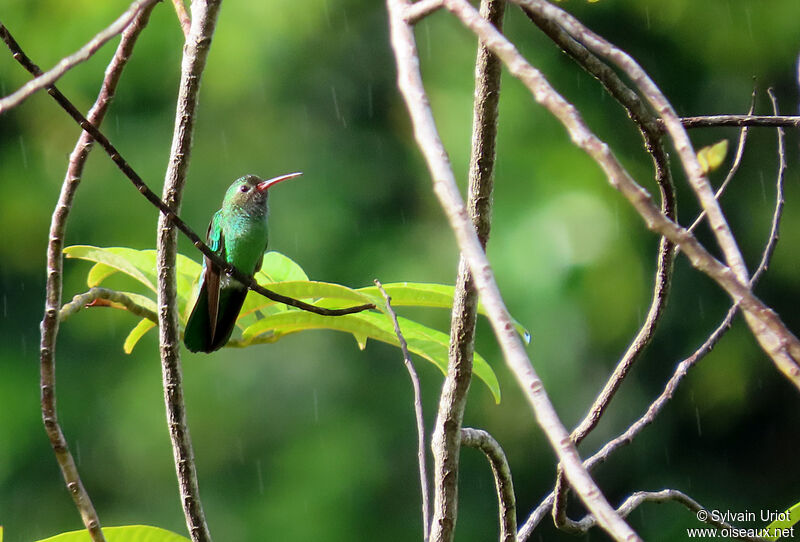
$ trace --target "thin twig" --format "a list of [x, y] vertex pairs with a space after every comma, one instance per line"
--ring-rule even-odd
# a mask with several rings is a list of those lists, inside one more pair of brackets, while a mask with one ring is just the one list
[[73, 67], [87, 60], [108, 41], [122, 32], [142, 9], [157, 2], [159, 0], [136, 0], [130, 5], [129, 9], [105, 29], [96, 35], [85, 45], [75, 53], [62, 59], [49, 71], [39, 74], [36, 78], [29, 81], [16, 91], [0, 100], [0, 114], [18, 105], [36, 92], [51, 85]]
[[[438, 133], [421, 78], [418, 57], [412, 29], [402, 18], [408, 2], [404, 0], [386, 0], [389, 12], [391, 42], [398, 70], [398, 86], [408, 109], [418, 146], [424, 156], [433, 181], [433, 188], [448, 219], [462, 254], [467, 261], [507, 364], [513, 373], [534, 411], [538, 422], [565, 468], [569, 480], [588, 508], [598, 516], [601, 526], [619, 540], [639, 540], [639, 538], [610, 505], [583, 466], [576, 449], [549, 399], [542, 383], [530, 362], [500, 293], [489, 262], [478, 238], [458, 189], [447, 155]], [[502, 39], [496, 29], [465, 1], [454, 2], [445, 0], [446, 9], [470, 10], [470, 18], [489, 28]], [[494, 53], [503, 58], [499, 51], [490, 47]]]
[[414, 399], [414, 406], [418, 437], [418, 459], [421, 495], [423, 530], [423, 542], [427, 542], [429, 538], [430, 522], [429, 516], [430, 510], [427, 465], [425, 445], [425, 432], [420, 383], [408, 349], [407, 343], [400, 328], [397, 316], [391, 304], [391, 298], [379, 280], [375, 278], [374, 282], [384, 298], [386, 309], [391, 319], [402, 352], [404, 363], [412, 383]]
[[[63, 248], [66, 226], [76, 191], [80, 183], [85, 163], [92, 146], [92, 139], [87, 132], [82, 132], [72, 152], [57, 204], [52, 215], [48, 243], [47, 258], [46, 300], [43, 320], [41, 324], [40, 371], [41, 406], [43, 422], [52, 447], [66, 484], [93, 542], [104, 542], [104, 537], [96, 511], [78, 473], [77, 468], [58, 420], [56, 394], [55, 354], [63, 289]], [[122, 34], [121, 40], [107, 68], [97, 99], [87, 115], [94, 125], [100, 125], [111, 102], [123, 70], [139, 35], [146, 25], [154, 3], [139, 12]], [[13, 40], [0, 23], [0, 33], [4, 40]]]
[[[87, 132], [96, 140], [117, 166], [139, 192], [177, 227], [193, 244], [201, 253], [226, 273], [252, 290], [269, 299], [306, 311], [327, 316], [337, 316], [356, 313], [376, 308], [373, 303], [340, 309], [328, 309], [312, 305], [274, 292], [258, 284], [253, 277], [242, 272], [213, 252], [203, 240], [165, 203], [152, 191], [102, 132], [85, 118], [71, 102], [53, 85], [47, 87], [47, 91], [66, 112]], [[0, 22], [0, 37], [13, 53], [15, 59], [33, 75], [40, 75], [41, 71], [25, 54], [6, 28]]]
[[[800, 116], [758, 115], [747, 114], [749, 115], [717, 115], [686, 117], [682, 117], [680, 121], [684, 128], [688, 129], [731, 126], [736, 127], [752, 126], [753, 127], [779, 127], [796, 128], [800, 127]], [[659, 124], [663, 128], [663, 122]]]
[[139, 304], [129, 296], [121, 292], [105, 288], [98, 287], [94, 287], [82, 294], [75, 295], [71, 301], [61, 307], [58, 317], [62, 322], [67, 318], [75, 314], [88, 305], [94, 303], [98, 300], [103, 300], [123, 305], [125, 309], [135, 315], [149, 320], [158, 323], [158, 315], [153, 311]]
[[183, 0], [173, 0], [173, 5], [180, 25], [184, 34], [185, 38], [188, 38], [191, 28], [191, 19], [188, 14]]
[[[177, 307], [176, 261], [177, 257], [177, 232], [169, 216], [160, 213], [157, 232], [157, 283], [159, 340], [165, 405], [181, 499], [187, 526], [193, 542], [210, 542], [211, 538], [200, 498], [196, 469], [183, 395], [180, 349], [179, 313]], [[162, 198], [169, 208], [175, 212], [179, 211], [189, 165], [200, 84], [215, 28], [221, 0], [195, 0], [192, 4], [192, 24], [183, 49], [183, 56], [171, 151], [166, 172]]]
[[470, 428], [461, 428], [461, 445], [481, 450], [486, 456], [490, 464], [493, 473], [498, 499], [500, 531], [499, 542], [516, 542], [516, 504], [511, 471], [504, 452], [498, 442], [486, 431]]
[[[478, 295], [466, 260], [462, 255], [459, 262], [451, 320], [448, 368], [442, 388], [431, 444], [434, 458], [434, 501], [432, 535], [432, 542], [449, 542], [453, 540], [457, 518], [459, 461], [462, 423], [473, 368], [474, 338], [477, 319]], [[500, 92], [501, 64], [498, 58], [483, 46], [479, 44], [476, 58], [472, 134], [467, 201], [467, 210], [484, 250], [489, 237], [491, 222], [491, 207], [496, 146], [498, 107]], [[501, 30], [506, 0], [481, 0], [481, 16]]]
[[[735, 157], [726, 177], [715, 193], [715, 199], [719, 199], [737, 172], [742, 159], [747, 137], [749, 130], [749, 125], [743, 125], [740, 130]], [[687, 230], [691, 232], [696, 228], [706, 215], [703, 209]], [[748, 115], [752, 115], [755, 107], [756, 91], [754, 88], [751, 97], [751, 103]]]
[[[704, 342], [692, 355], [678, 363], [672, 375], [665, 385], [663, 391], [651, 404], [643, 415], [633, 423], [621, 434], [607, 443], [597, 452], [585, 461], [584, 465], [589, 470], [606, 461], [613, 452], [629, 443], [646, 427], [651, 424], [672, 398], [677, 388], [692, 367], [710, 352], [728, 330], [739, 306], [734, 304], [720, 323]], [[753, 274], [750, 285], [754, 286], [768, 267], [778, 239], [778, 233], [784, 202], [785, 147], [783, 133], [780, 128], [778, 134], [778, 143], [779, 165], [776, 184], [776, 200], [769, 237], [765, 245], [759, 265]], [[518, 533], [519, 542], [525, 542], [555, 503], [555, 491], [550, 493], [530, 515]], [[777, 104], [773, 103], [773, 107], [777, 110]]]

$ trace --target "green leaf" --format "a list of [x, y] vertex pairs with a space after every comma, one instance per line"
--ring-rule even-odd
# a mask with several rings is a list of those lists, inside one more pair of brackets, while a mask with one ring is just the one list
[[267, 282], [300, 281], [308, 280], [308, 277], [302, 268], [295, 262], [286, 256], [278, 252], [270, 251], [265, 254], [263, 258], [261, 270], [255, 276], [258, 283]]
[[[455, 286], [433, 283], [400, 282], [385, 284], [383, 286], [389, 296], [393, 307], [406, 306], [412, 306], [433, 307], [451, 309], [455, 293]], [[355, 291], [371, 296], [378, 307], [383, 307], [384, 300], [377, 287], [372, 286], [358, 289]], [[512, 317], [515, 328], [526, 344], [530, 344], [531, 336], [528, 330]], [[486, 316], [487, 312], [483, 304], [479, 302], [478, 313]]]
[[[314, 304], [324, 307], [339, 307], [351, 304], [363, 304], [375, 302], [372, 298], [357, 291], [342, 285], [331, 283], [304, 280], [273, 283], [262, 283], [264, 287], [282, 295], [302, 300], [318, 300]], [[262, 310], [277, 303], [261, 295], [250, 291], [239, 316], [245, 316], [257, 310]], [[286, 308], [281, 303], [277, 305]]]
[[126, 354], [130, 354], [138, 342], [148, 331], [157, 325], [149, 319], [142, 319], [131, 331], [126, 338], [123, 347], [123, 349]]
[[704, 174], [707, 174], [719, 168], [723, 163], [728, 150], [728, 140], [722, 140], [712, 145], [701, 148], [697, 153], [697, 157]]
[[790, 529], [791, 528], [800, 521], [800, 502], [799, 502], [780, 515], [780, 517], [768, 525], [767, 528], [769, 535], [764, 537], [765, 540], [774, 541], [782, 538], [783, 532], [776, 532], [776, 530]]
[[[361, 346], [369, 338], [400, 346], [388, 316], [374, 312], [366, 312], [336, 317], [324, 316], [297, 310], [290, 310], [263, 318], [243, 331], [243, 338], [245, 342], [253, 340], [263, 333], [273, 332], [272, 340], [278, 340], [281, 336], [310, 329], [329, 329], [353, 334]], [[398, 317], [400, 327], [410, 351], [434, 363], [444, 373], [447, 369], [447, 361], [449, 346], [449, 335], [404, 318]], [[474, 372], [488, 386], [496, 401], [500, 402], [500, 389], [496, 376], [485, 359], [476, 352], [474, 358]]]
[[[102, 529], [104, 535], [108, 542], [189, 542], [189, 539], [177, 534], [160, 528], [140, 525], [131, 525], [133, 526], [107, 527]], [[87, 530], [81, 530], [64, 533], [45, 539], [38, 542], [91, 542], [91, 538]]]
[[[134, 278], [153, 291], [156, 291], [155, 284], [155, 261], [150, 262], [149, 258], [143, 252], [125, 247], [102, 248], [85, 245], [76, 245], [63, 249], [66, 257], [86, 260], [104, 264], [109, 267], [122, 272]], [[96, 275], [103, 275], [104, 279], [113, 273], [96, 273]], [[99, 282], [93, 284], [89, 281], [89, 287], [96, 286]]]

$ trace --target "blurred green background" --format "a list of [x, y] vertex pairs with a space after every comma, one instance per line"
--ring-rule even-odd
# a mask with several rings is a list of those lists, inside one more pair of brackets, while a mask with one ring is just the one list
[[[384, 3], [373, 0], [301, 0], [293, 3], [224, 1], [204, 80], [191, 167], [181, 216], [202, 232], [231, 180], [247, 172], [268, 176], [301, 169], [305, 177], [272, 193], [271, 247], [292, 257], [315, 279], [360, 286], [397, 280], [454, 283], [458, 253], [413, 140], [404, 105], [397, 94]], [[415, 435], [410, 386], [398, 350], [373, 342], [361, 353], [351, 337], [318, 330], [288, 337], [277, 344], [183, 357], [187, 404], [202, 493], [212, 534], [219, 540], [415, 540], [421, 537]], [[508, 307], [535, 337], [528, 351], [566, 425], [578, 422], [638, 327], [648, 308], [657, 240], [587, 158], [516, 80], [504, 77], [490, 255]], [[42, 312], [47, 228], [72, 147], [80, 129], [42, 92], [0, 119], [0, 507], [7, 542], [26, 542], [81, 527], [39, 420], [38, 327]], [[786, 508], [800, 499], [797, 481], [798, 393], [772, 366], [738, 317], [730, 333], [689, 376], [656, 423], [594, 473], [613, 503], [638, 490], [681, 489], [710, 508], [735, 511]], [[156, 338], [151, 332], [128, 357], [121, 344], [136, 319], [120, 310], [85, 310], [62, 325], [57, 349], [60, 420], [104, 525], [146, 523], [185, 533], [165, 424]], [[683, 115], [746, 112], [755, 78], [759, 113], [769, 112], [765, 88], [774, 87], [784, 113], [797, 112], [796, 58], [800, 45], [798, 1], [695, 0], [607, 0], [594, 4], [571, 0], [562, 5], [638, 59]], [[157, 6], [135, 52], [103, 128], [150, 186], [160, 192], [171, 139], [182, 39], [172, 7], [166, 2]], [[643, 413], [680, 360], [694, 350], [727, 311], [727, 296], [678, 257], [670, 305], [654, 342], [581, 452], [587, 456]], [[487, 429], [504, 445], [515, 477], [520, 523], [553, 485], [554, 457], [501, 357], [487, 322], [481, 320], [476, 345], [497, 371], [505, 397], [498, 406], [480, 381], [472, 385], [465, 424]], [[452, 17], [439, 12], [417, 27], [422, 69], [443, 137], [463, 188], [469, 149], [475, 41]], [[650, 164], [637, 133], [616, 104], [512, 6], [506, 16], [507, 33], [649, 190], [654, 191]], [[156, 214], [100, 151], [91, 155], [69, 224], [66, 243], [153, 248]], [[127, 2], [4, 0], [0, 16], [30, 56], [45, 69], [78, 48], [126, 8]], [[774, 130], [753, 129], [740, 172], [722, 201], [751, 269], [756, 266], [769, 229], [777, 164]], [[797, 134], [788, 133], [785, 217], [773, 263], [756, 291], [799, 331], [800, 209]], [[495, 540], [497, 524], [492, 478], [482, 456], [464, 449], [457, 540]], [[646, 540], [680, 540], [698, 521], [679, 505], [644, 505], [630, 519]], [[58, 85], [83, 110], [92, 103], [115, 41], [63, 78]], [[419, 359], [428, 429], [432, 427], [442, 376], [431, 364]], [[0, 50], [0, 91], [4, 96], [26, 82], [27, 74]], [[65, 301], [85, 290], [86, 262], [66, 261]], [[698, 211], [681, 174], [676, 173], [681, 221], [689, 224]], [[692, 131], [696, 147], [738, 135], [735, 129]], [[449, 313], [433, 310], [401, 313], [447, 330]], [[547, 518], [532, 540], [575, 539], [555, 532]], [[606, 539], [596, 529], [585, 539]], [[182, 239], [182, 252], [197, 255]]]

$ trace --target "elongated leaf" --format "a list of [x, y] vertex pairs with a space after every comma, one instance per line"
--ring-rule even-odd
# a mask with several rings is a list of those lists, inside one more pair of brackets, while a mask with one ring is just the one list
[[[268, 331], [274, 332], [276, 339], [287, 334], [310, 329], [329, 329], [353, 334], [362, 345], [369, 338], [397, 346], [399, 344], [388, 316], [373, 312], [364, 312], [356, 314], [334, 317], [323, 316], [303, 311], [291, 310], [260, 319], [243, 332], [243, 341], [249, 341]], [[401, 317], [398, 320], [410, 351], [427, 359], [446, 372], [449, 343], [449, 335]], [[495, 374], [483, 357], [476, 353], [474, 360], [474, 373], [484, 381], [498, 402], [500, 398], [499, 384]]]
[[[455, 293], [455, 286], [432, 283], [399, 282], [401, 283], [391, 283], [382, 285], [391, 299], [393, 307], [406, 306], [433, 307], [450, 309], [452, 307]], [[357, 289], [356, 291], [372, 297], [378, 307], [383, 307], [383, 298], [376, 286]], [[516, 320], [512, 319], [515, 328], [526, 344], [530, 343], [531, 337], [530, 332]], [[485, 307], [479, 302], [478, 313], [485, 316], [487, 315]]]
[[[149, 258], [140, 251], [124, 247], [101, 248], [85, 245], [77, 245], [64, 248], [64, 254], [69, 258], [76, 258], [105, 264], [134, 278], [155, 292], [155, 267], [154, 262], [150, 263]], [[142, 269], [149, 269], [149, 271], [142, 271]], [[98, 284], [89, 284], [93, 287]], [[104, 275], [107, 277], [111, 273]]]
[[148, 319], [142, 319], [131, 331], [126, 338], [123, 347], [123, 349], [126, 354], [130, 354], [140, 339], [151, 329], [157, 326], [155, 323]]
[[[102, 529], [104, 536], [108, 542], [189, 542], [189, 539], [175, 533], [157, 527], [138, 525], [131, 526], [107, 527]], [[91, 538], [87, 530], [81, 530], [64, 533], [45, 539], [37, 542], [91, 542]]]
[[278, 252], [270, 251], [265, 254], [262, 260], [262, 265], [261, 269], [256, 275], [256, 279], [258, 283], [267, 282], [302, 281], [308, 280], [308, 277], [302, 268], [295, 262], [286, 256]]
[[[773, 541], [790, 536], [790, 529], [800, 521], [800, 501], [784, 512], [780, 514], [778, 518], [767, 526], [768, 535], [763, 538], [766, 540]], [[786, 533], [784, 536], [784, 528]]]

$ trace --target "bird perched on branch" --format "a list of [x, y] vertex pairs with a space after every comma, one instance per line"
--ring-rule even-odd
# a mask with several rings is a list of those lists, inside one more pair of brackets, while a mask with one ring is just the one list
[[[246, 274], [252, 275], [260, 269], [268, 243], [268, 189], [280, 182], [298, 177], [302, 174], [298, 172], [264, 180], [252, 175], [246, 175], [236, 180], [228, 189], [224, 197], [221, 209], [215, 213], [208, 228], [207, 241], [210, 248], [224, 260]], [[211, 353], [228, 343], [248, 291], [247, 287], [227, 274], [206, 257], [204, 261], [198, 297], [185, 328], [184, 343], [190, 351]]]

